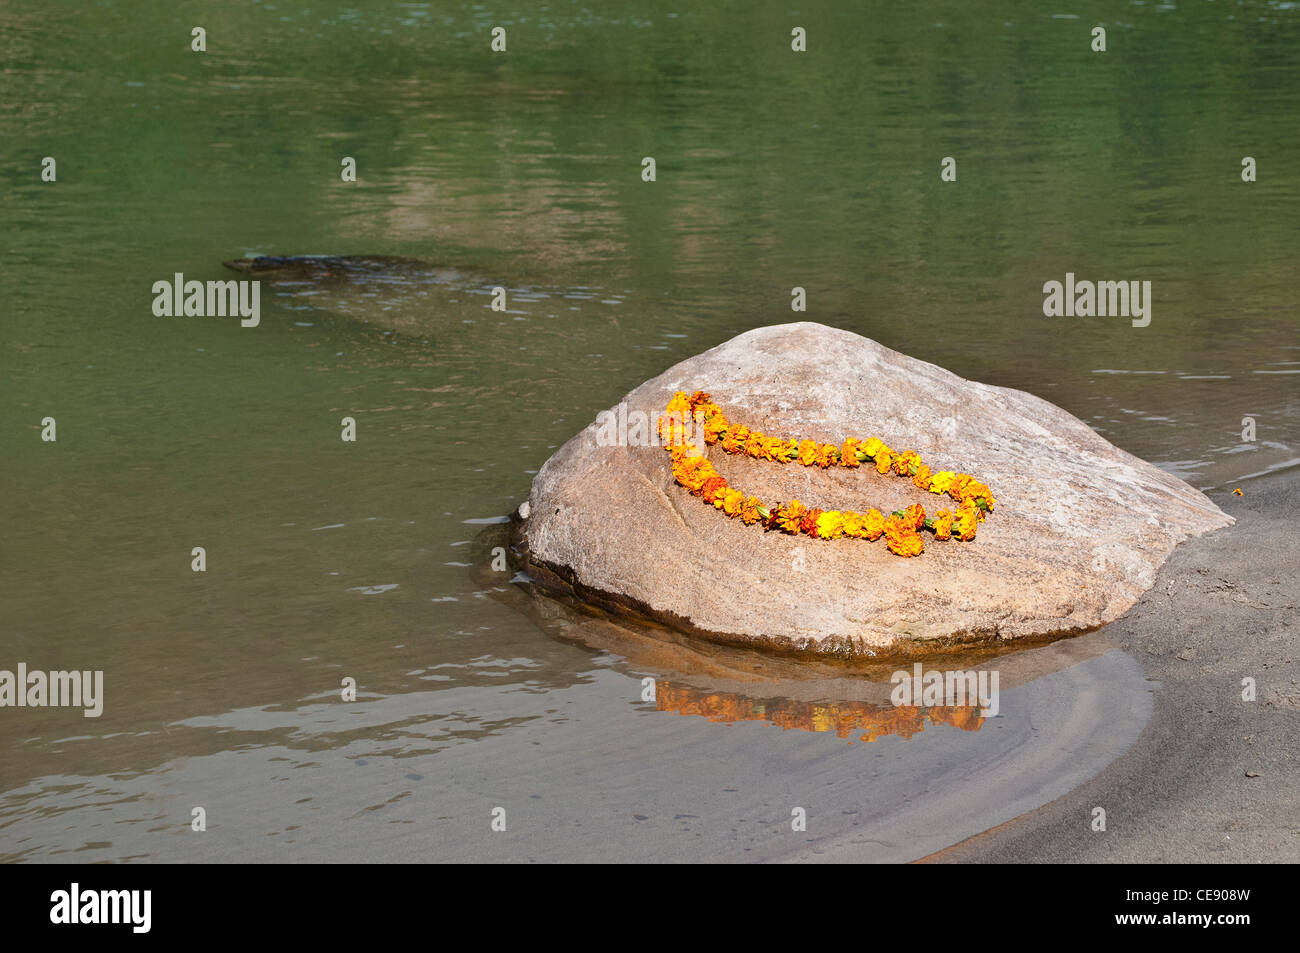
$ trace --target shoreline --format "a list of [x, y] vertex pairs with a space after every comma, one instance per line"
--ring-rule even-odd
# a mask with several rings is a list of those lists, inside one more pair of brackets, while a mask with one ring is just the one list
[[[1095, 777], [1061, 797], [998, 826], [919, 859], [921, 863], [1294, 862], [1300, 859], [1300, 573], [1300, 539], [1292, 526], [1300, 510], [1300, 468], [1241, 481], [1244, 497], [1216, 491], [1210, 497], [1238, 521], [1234, 526], [1183, 543], [1162, 567], [1155, 584], [1123, 618], [1103, 628], [1109, 640], [1140, 663], [1153, 690], [1153, 714], [1137, 741]], [[1090, 823], [1096, 806], [1106, 810], [1106, 831], [1094, 832]], [[1242, 680], [1255, 679], [1256, 701], [1243, 700]]]

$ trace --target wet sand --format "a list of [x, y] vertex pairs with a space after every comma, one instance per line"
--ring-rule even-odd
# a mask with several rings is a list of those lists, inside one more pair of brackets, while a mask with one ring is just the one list
[[[1156, 585], [1126, 616], [1104, 629], [1108, 638], [1138, 660], [1155, 687], [1152, 719], [1134, 746], [1092, 780], [1041, 808], [926, 859], [937, 862], [1295, 862], [1300, 860], [1300, 571], [1300, 493], [1300, 472], [1293, 470], [1243, 483], [1244, 497], [1223, 490], [1209, 495], [1239, 522], [1231, 528], [1183, 544], [1163, 567]], [[1097, 805], [1106, 809], [1106, 832], [1092, 832], [1089, 819]], [[1243, 678], [1256, 679], [1257, 701], [1243, 701]]]

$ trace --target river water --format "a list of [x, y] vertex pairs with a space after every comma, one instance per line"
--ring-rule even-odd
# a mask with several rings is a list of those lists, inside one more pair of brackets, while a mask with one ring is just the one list
[[[956, 764], [986, 766], [1071, 707], [1043, 685], [1121, 685], [1118, 723], [1089, 765], [1135, 731], [1146, 700], [1138, 669], [1100, 648], [1006, 692], [998, 719], [898, 714], [853, 679], [810, 681], [768, 663], [661, 644], [537, 600], [490, 567], [491, 537], [553, 450], [645, 378], [751, 327], [804, 318], [849, 329], [973, 379], [1032, 391], [1079, 416], [1114, 443], [1209, 491], [1300, 461], [1300, 338], [1295, 291], [1300, 10], [1291, 2], [1005, 4], [1005, 13], [952, 3], [766, 5], [650, 3], [254, 3], [192, 10], [174, 3], [21, 1], [0, 9], [0, 173], [3, 184], [0, 668], [103, 670], [105, 711], [0, 708], [0, 859], [639, 859], [650, 841], [656, 857], [785, 856], [795, 847], [771, 841], [816, 776], [832, 791], [820, 835], [850, 836], [885, 793], [935, 785]], [[259, 326], [224, 317], [155, 317], [153, 282], [230, 277], [224, 259], [285, 253], [406, 257], [365, 280], [264, 282]], [[1043, 316], [1043, 283], [1081, 279], [1151, 281], [1152, 319]], [[487, 840], [495, 806], [514, 818], [503, 840]], [[790, 51], [792, 27], [807, 29], [808, 52]], [[492, 27], [507, 28], [507, 52], [490, 51]], [[490, 309], [492, 287], [508, 288], [508, 311]], [[1107, 28], [1107, 52], [1089, 49], [1094, 25]], [[357, 680], [357, 702], [338, 700], [343, 677]], [[807, 312], [791, 313], [794, 286], [807, 289]], [[357, 182], [341, 181], [342, 158], [356, 159]], [[643, 699], [643, 677], [662, 680], [656, 700]], [[356, 420], [356, 442], [340, 440], [342, 417]], [[208, 831], [190, 830], [194, 807], [207, 811]], [[206, 29], [206, 52], [190, 50], [193, 27]], [[1257, 182], [1241, 181], [1244, 156], [1256, 160]], [[956, 159], [956, 181], [940, 180], [942, 158]], [[56, 182], [41, 181], [43, 157], [56, 159]], [[192, 572], [192, 548], [206, 549], [206, 572]], [[968, 833], [1000, 819], [971, 813]]]

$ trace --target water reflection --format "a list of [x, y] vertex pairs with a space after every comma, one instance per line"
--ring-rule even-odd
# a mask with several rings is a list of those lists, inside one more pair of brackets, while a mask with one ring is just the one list
[[852, 742], [854, 734], [860, 742], [873, 742], [886, 735], [907, 740], [930, 725], [946, 725], [970, 732], [979, 731], [985, 720], [976, 706], [929, 707], [880, 705], [864, 702], [808, 702], [787, 698], [757, 698], [725, 692], [710, 692], [668, 681], [657, 681], [655, 691], [658, 710], [700, 717], [716, 722], [759, 721], [782, 728], [814, 732], [831, 732]]

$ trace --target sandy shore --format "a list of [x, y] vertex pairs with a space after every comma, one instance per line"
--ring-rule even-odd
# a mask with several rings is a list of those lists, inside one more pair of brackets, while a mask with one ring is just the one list
[[[1094, 779], [1036, 810], [925, 859], [934, 862], [1293, 862], [1300, 860], [1300, 590], [1299, 471], [1292, 471], [1243, 483], [1244, 497], [1221, 491], [1210, 496], [1239, 522], [1235, 526], [1181, 545], [1162, 569], [1156, 584], [1124, 618], [1103, 629], [1109, 640], [1140, 662], [1155, 691], [1153, 716], [1135, 744]], [[1093, 832], [1089, 823], [1095, 806], [1106, 809], [1106, 832]], [[1255, 679], [1257, 700], [1243, 701], [1242, 679]]]

